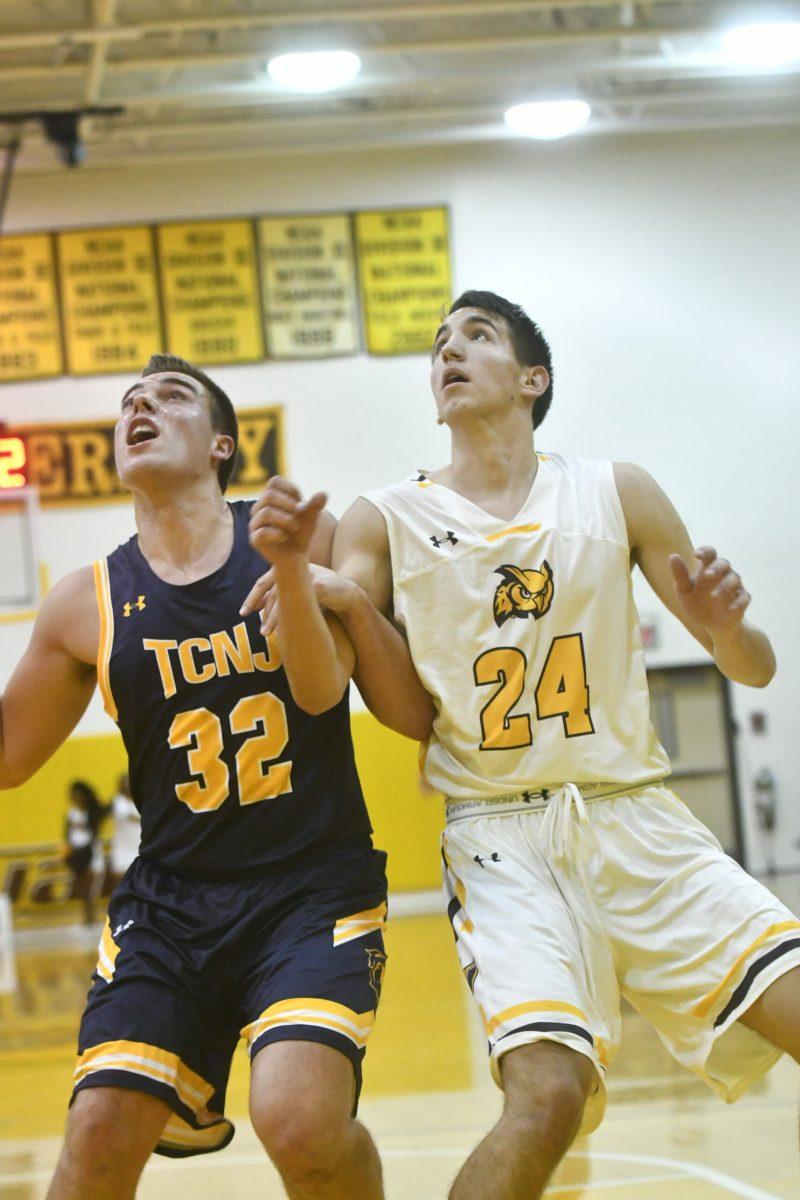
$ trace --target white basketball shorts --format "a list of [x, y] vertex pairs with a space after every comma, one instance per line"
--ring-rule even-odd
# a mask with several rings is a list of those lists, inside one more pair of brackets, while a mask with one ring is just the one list
[[604, 1075], [619, 1048], [621, 994], [652, 1023], [670, 1053], [730, 1103], [779, 1059], [781, 1051], [737, 1020], [774, 980], [800, 963], [800, 920], [726, 855], [713, 835], [668, 788], [656, 785], [608, 798], [587, 800], [570, 783], [554, 793], [546, 806], [535, 808], [516, 797], [452, 807], [443, 839], [445, 892], [461, 965], [479, 1008], [488, 1040], [492, 1075], [500, 1085], [499, 1059], [510, 1049], [542, 1039], [560, 1042], [589, 1057], [598, 1069], [598, 1086], [587, 1104], [582, 1132], [589, 1133], [601, 1122], [605, 1105]]

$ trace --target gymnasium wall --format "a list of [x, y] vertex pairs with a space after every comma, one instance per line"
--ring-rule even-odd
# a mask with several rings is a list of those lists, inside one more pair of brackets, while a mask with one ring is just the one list
[[[798, 705], [795, 532], [800, 516], [795, 460], [800, 424], [800, 363], [797, 352], [797, 287], [800, 241], [796, 210], [800, 128], [618, 137], [587, 137], [551, 144], [512, 142], [384, 152], [150, 163], [145, 167], [18, 175], [11, 187], [6, 232], [148, 220], [446, 203], [450, 207], [454, 288], [488, 287], [525, 304], [552, 341], [555, 366], [555, 402], [536, 444], [578, 455], [642, 462], [674, 500], [696, 542], [713, 543], [741, 572], [754, 597], [751, 617], [771, 633], [780, 671], [766, 692], [734, 687], [750, 866], [758, 870], [766, 858], [753, 815], [751, 778], [764, 765], [775, 773], [779, 805], [776, 841], [779, 866], [800, 867], [800, 764], [792, 749]], [[447, 460], [448, 435], [435, 425], [425, 357], [359, 358], [221, 368], [214, 373], [239, 407], [284, 405], [289, 473], [305, 488], [327, 487], [333, 511], [340, 514], [360, 491]], [[379, 834], [396, 856], [395, 887], [430, 886], [435, 878], [435, 802], [418, 796], [413, 749], [362, 715], [355, 718], [359, 753]], [[62, 760], [21, 792], [0, 799], [0, 845], [29, 835], [30, 822], [60, 828], [63, 782], [87, 753], [109, 773], [118, 753], [106, 742], [111, 724], [95, 700]], [[0, 420], [17, 423], [113, 416], [129, 376], [112, 376], [0, 386]], [[58, 509], [42, 516], [42, 555], [55, 578], [118, 544], [133, 528], [128, 503], [92, 509]], [[704, 655], [640, 582], [636, 589], [644, 619], [655, 624], [654, 664], [702, 660]], [[0, 680], [6, 679], [29, 634], [29, 623], [0, 624]], [[766, 713], [766, 733], [753, 734], [749, 715]], [[451, 636], [451, 615], [443, 613], [443, 636]]]

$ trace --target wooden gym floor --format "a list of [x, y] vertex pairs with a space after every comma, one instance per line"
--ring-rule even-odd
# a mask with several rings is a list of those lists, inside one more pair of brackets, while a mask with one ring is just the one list
[[[785, 1059], [737, 1105], [727, 1108], [700, 1083], [673, 1063], [646, 1023], [630, 1009], [625, 1013], [623, 1046], [609, 1081], [609, 1105], [604, 1123], [591, 1138], [577, 1141], [548, 1193], [556, 1200], [715, 1200], [737, 1196], [752, 1200], [789, 1200], [800, 1195], [800, 1153], [798, 1149], [798, 1105], [800, 1069]], [[382, 1006], [367, 1056], [361, 1116], [373, 1132], [383, 1157], [388, 1200], [443, 1200], [457, 1168], [500, 1111], [500, 1097], [488, 1075], [483, 1038], [457, 966], [447, 918], [438, 914], [394, 918], [387, 937], [390, 959]], [[56, 930], [24, 935], [16, 957], [18, 989], [0, 1000], [0, 1200], [37, 1200], [44, 1195], [58, 1150], [70, 1086], [75, 1034], [95, 957], [96, 931]], [[141, 1200], [278, 1200], [285, 1195], [246, 1118], [247, 1061], [240, 1049], [234, 1067], [227, 1108], [238, 1124], [234, 1143], [218, 1154], [180, 1161], [154, 1157], [146, 1169], [139, 1192]], [[800, 881], [794, 876], [772, 886], [796, 912], [800, 906]]]

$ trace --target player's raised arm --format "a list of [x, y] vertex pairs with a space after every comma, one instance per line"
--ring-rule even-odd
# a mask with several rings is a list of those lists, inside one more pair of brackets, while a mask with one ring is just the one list
[[315, 539], [326, 497], [318, 492], [307, 501], [302, 500], [299, 490], [289, 481], [277, 476], [272, 478], [252, 510], [250, 522], [250, 543], [269, 561], [281, 611], [277, 634], [285, 670], [294, 699], [303, 710], [313, 715], [326, 711], [341, 700], [352, 674], [355, 656], [348, 638], [337, 621], [324, 615], [316, 599], [309, 570], [309, 557], [313, 546], [316, 552], [330, 539], [327, 521]]
[[424, 740], [429, 736], [436, 713], [432, 698], [422, 685], [414, 667], [406, 640], [388, 618], [392, 605], [392, 576], [388, 538], [384, 518], [369, 500], [360, 497], [343, 516], [337, 528], [333, 549], [333, 568], [349, 585], [345, 591], [331, 587], [331, 598], [321, 600], [335, 608], [356, 650], [355, 680], [370, 710], [383, 723], [408, 737]]
[[[310, 569], [316, 599], [323, 609], [338, 618], [355, 650], [355, 680], [370, 710], [384, 724], [407, 737], [423, 741], [429, 736], [435, 715], [433, 701], [420, 682], [413, 665], [406, 640], [385, 614], [391, 611], [392, 583], [388, 538], [383, 517], [369, 501], [359, 497], [336, 526], [333, 548], [334, 571], [312, 562]], [[275, 568], [258, 580], [245, 602], [242, 612], [265, 609], [264, 632], [271, 633], [282, 624]]]
[[30, 643], [0, 698], [0, 789], [20, 786], [39, 769], [69, 735], [86, 709], [96, 684], [96, 662], [99, 625], [91, 569], [85, 568], [66, 576], [46, 598], [36, 621]]
[[636, 465], [617, 463], [613, 468], [627, 526], [632, 559], [638, 565], [653, 589], [665, 605], [712, 655], [719, 669], [731, 680], [755, 687], [767, 686], [775, 671], [775, 658], [770, 642], [764, 633], [743, 619], [751, 598], [735, 570], [710, 547], [694, 548], [679, 516], [668, 498], [646, 471]]

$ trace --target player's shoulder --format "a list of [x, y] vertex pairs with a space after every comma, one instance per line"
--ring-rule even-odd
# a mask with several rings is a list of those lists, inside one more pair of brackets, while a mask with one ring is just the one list
[[641, 496], [648, 494], [657, 486], [652, 476], [644, 467], [637, 463], [626, 461], [612, 461], [611, 466], [615, 483], [620, 496], [623, 501], [629, 499], [634, 501]]
[[95, 570], [93, 566], [84, 566], [70, 572], [57, 582], [47, 594], [42, 605], [42, 612], [66, 614], [70, 612], [73, 614], [83, 606], [94, 599], [95, 591]]
[[336, 529], [336, 545], [340, 546], [352, 538], [379, 547], [387, 543], [387, 531], [384, 513], [371, 497], [371, 493], [365, 493], [358, 497], [343, 514]]
[[56, 583], [43, 600], [36, 622], [36, 637], [41, 642], [48, 642], [64, 647], [77, 658], [86, 662], [94, 662], [98, 624], [98, 613], [95, 595], [95, 575], [93, 567], [85, 566], [69, 573]]

